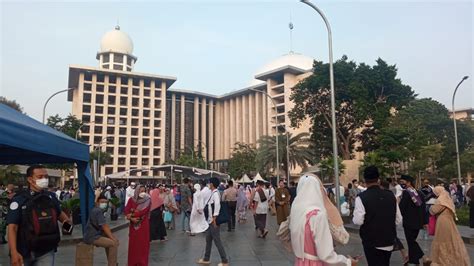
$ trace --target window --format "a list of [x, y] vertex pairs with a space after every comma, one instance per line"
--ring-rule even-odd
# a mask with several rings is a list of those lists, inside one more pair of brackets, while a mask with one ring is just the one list
[[114, 64], [113, 67], [114, 70], [123, 70], [123, 66], [118, 64]]
[[127, 105], [128, 100], [127, 97], [122, 96], [121, 98], [120, 96], [120, 105], [125, 106], [123, 105]]
[[120, 108], [120, 115], [126, 116], [127, 114], [127, 108]]
[[108, 146], [110, 147], [106, 147], [106, 152], [112, 154], [114, 153], [114, 147]]
[[136, 148], [131, 148], [130, 152], [132, 156], [133, 155], [137, 155], [138, 151], [138, 149]]
[[90, 126], [85, 125], [81, 128], [81, 132], [84, 133], [89, 133], [90, 129]]
[[124, 137], [120, 137], [119, 140], [119, 145], [126, 145], [126, 138]]
[[115, 113], [115, 107], [108, 107], [108, 114], [110, 115], [114, 115]]
[[94, 142], [92, 143], [97, 144], [98, 144], [102, 141], [102, 137], [100, 136], [95, 136], [94, 138]]
[[161, 109], [161, 100], [155, 100], [155, 108], [159, 109], [160, 107]]
[[161, 146], [161, 140], [159, 139], [155, 139], [154, 141], [154, 145], [155, 147], [160, 146]]
[[149, 155], [149, 149], [147, 148], [143, 148], [142, 151], [142, 155], [146, 156]]
[[92, 84], [88, 83], [84, 83], [84, 91], [91, 91], [92, 87]]
[[132, 106], [134, 107], [138, 107], [139, 105], [139, 98], [132, 98]]
[[139, 116], [139, 109], [132, 109], [132, 116], [136, 117]]
[[128, 94], [128, 88], [126, 87], [121, 87], [121, 94], [126, 95]]
[[126, 125], [127, 123], [127, 119], [125, 118], [120, 118], [119, 123], [121, 125]]
[[82, 136], [79, 138], [83, 141], [81, 142], [88, 143], [89, 141], [89, 136]]
[[115, 84], [117, 79], [115, 75], [111, 75], [113, 76], [109, 76], [109, 83], [111, 84]]
[[143, 158], [142, 161], [142, 165], [148, 165], [149, 163], [149, 159], [147, 158]]
[[153, 149], [153, 155], [155, 156], [159, 156], [160, 154], [160, 149]]
[[138, 88], [133, 88], [132, 93], [132, 94], [137, 96], [141, 93], [138, 92], [140, 92]]
[[91, 103], [91, 94], [87, 93], [84, 93], [83, 98], [83, 102], [86, 103]]
[[126, 158], [122, 157], [119, 157], [118, 160], [118, 164], [121, 165], [125, 165], [126, 163]]
[[108, 63], [110, 60], [110, 55], [108, 54], [104, 54], [103, 57], [103, 63]]
[[144, 119], [143, 122], [143, 126], [145, 127], [149, 127], [150, 125], [150, 123], [148, 119]]
[[156, 118], [160, 118], [161, 116], [161, 111], [154, 111], [154, 117]]
[[105, 170], [105, 174], [108, 175], [113, 173], [113, 167], [106, 167]]
[[100, 126], [94, 126], [94, 133], [97, 134], [97, 133], [100, 134], [102, 133], [102, 127]]
[[107, 127], [107, 134], [112, 135], [114, 134], [114, 129], [116, 128], [112, 127]]
[[111, 95], [109, 95], [108, 98], [108, 104], [113, 105], [115, 105], [116, 97]]
[[131, 135], [133, 136], [137, 136], [138, 134], [138, 128], [132, 128], [131, 131]]
[[145, 146], [149, 146], [149, 139], [142, 139], [142, 145]]
[[153, 159], [153, 165], [160, 165], [160, 159]]
[[157, 127], [161, 127], [161, 120], [155, 120], [154, 122], [154, 126]]
[[139, 86], [140, 84], [140, 80], [137, 78], [133, 78], [133, 86]]
[[132, 126], [138, 126], [139, 120], [137, 119], [132, 119]]
[[90, 72], [86, 72], [84, 75], [84, 80], [87, 81], [92, 81], [92, 73]]
[[97, 82], [104, 82], [104, 74], [97, 74]]
[[96, 87], [96, 91], [99, 92], [104, 92], [104, 85], [97, 84]]
[[143, 110], [143, 116], [145, 117], [149, 117], [150, 115], [150, 110]]
[[154, 136], [156, 137], [160, 137], [161, 135], [161, 130], [155, 129], [154, 132]]
[[[161, 96], [161, 89], [160, 88], [156, 88], [154, 92], [154, 94], [156, 98], [160, 98]], [[154, 85], [156, 86], [159, 84]]]
[[144, 99], [143, 102], [143, 107], [148, 108], [150, 107], [150, 100], [148, 99]]
[[111, 93], [115, 94], [116, 92], [116, 86], [110, 86], [109, 85], [108, 92]]
[[83, 115], [82, 118], [82, 122], [85, 123], [89, 123], [91, 120], [91, 116], [89, 115]]
[[114, 54], [114, 62], [117, 63], [123, 63], [123, 55], [119, 54]]
[[145, 87], [149, 88], [151, 85], [151, 80], [147, 79], [144, 79], [144, 87]]
[[128, 85], [128, 78], [126, 77], [121, 77], [121, 84], [124, 85]]
[[130, 161], [130, 165], [137, 165], [137, 158], [131, 158]]
[[132, 61], [130, 57], [127, 57], [127, 65], [131, 65], [132, 63]]
[[95, 116], [95, 119], [94, 120], [96, 124], [101, 124], [103, 121], [103, 117], [101, 116]]
[[96, 106], [95, 108], [95, 112], [98, 114], [103, 114], [103, 106]]
[[107, 120], [107, 124], [110, 125], [114, 125], [115, 123], [115, 118], [113, 117], [108, 117]]
[[127, 69], [126, 67], [127, 71], [131, 71], [132, 70], [131, 67], [127, 67]]
[[99, 94], [97, 94], [96, 97], [96, 104], [103, 104], [104, 100], [104, 96]]
[[150, 131], [149, 129], [143, 129], [142, 133], [143, 135], [144, 136], [148, 136]]
[[120, 128], [119, 129], [119, 134], [122, 135], [126, 135], [127, 133], [127, 128], [122, 127]]
[[149, 89], [145, 89], [144, 92], [144, 96], [149, 97], [150, 95], [150, 90]]
[[89, 105], [83, 105], [83, 113], [90, 113], [91, 111], [91, 106]]
[[131, 138], [131, 145], [135, 145], [134, 146], [138, 145], [138, 138]]
[[124, 147], [120, 147], [118, 150], [118, 154], [121, 155], [125, 155], [126, 153], [126, 148]]

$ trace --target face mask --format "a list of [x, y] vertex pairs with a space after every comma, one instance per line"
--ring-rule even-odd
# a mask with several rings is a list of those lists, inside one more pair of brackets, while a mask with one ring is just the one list
[[39, 188], [44, 189], [48, 188], [49, 182], [48, 178], [44, 178], [36, 180], [36, 184]]
[[147, 193], [143, 192], [139, 194], [140, 199], [141, 198], [145, 198], [147, 195]]
[[400, 186], [404, 189], [408, 188], [407, 187], [407, 185], [405, 184], [400, 184]]
[[99, 208], [103, 210], [107, 209], [108, 205], [107, 203], [100, 203], [99, 206]]

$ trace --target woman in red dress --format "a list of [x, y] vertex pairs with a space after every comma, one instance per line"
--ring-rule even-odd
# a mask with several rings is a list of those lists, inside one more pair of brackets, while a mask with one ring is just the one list
[[135, 190], [134, 197], [129, 200], [125, 208], [125, 214], [128, 220], [130, 220], [129, 235], [128, 262], [128, 266], [147, 266], [149, 257], [150, 241], [149, 242], [150, 232], [149, 217], [151, 205], [150, 195], [146, 194], [144, 186], [138, 185]]

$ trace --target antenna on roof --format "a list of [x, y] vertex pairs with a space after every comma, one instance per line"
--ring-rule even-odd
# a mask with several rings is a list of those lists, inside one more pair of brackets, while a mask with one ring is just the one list
[[116, 30], [120, 30], [119, 21], [118, 17], [117, 19], [117, 23], [115, 27]]
[[290, 54], [294, 53], [293, 52], [292, 36], [292, 33], [294, 26], [292, 22], [292, 16], [290, 11], [290, 21], [288, 25], [289, 26], [290, 40]]

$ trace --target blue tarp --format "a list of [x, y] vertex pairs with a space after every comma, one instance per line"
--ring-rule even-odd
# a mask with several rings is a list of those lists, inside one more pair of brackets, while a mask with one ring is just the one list
[[76, 163], [78, 171], [78, 177], [79, 183], [81, 215], [83, 228], [86, 224], [89, 213], [94, 203], [94, 198], [93, 183], [90, 172], [89, 163], [89, 146], [80, 142], [9, 107], [0, 103], [0, 165], [11, 164], [33, 164], [56, 163]]

